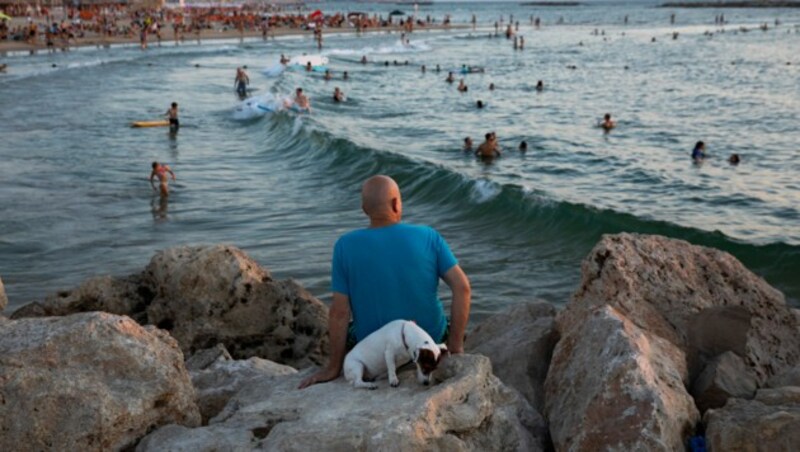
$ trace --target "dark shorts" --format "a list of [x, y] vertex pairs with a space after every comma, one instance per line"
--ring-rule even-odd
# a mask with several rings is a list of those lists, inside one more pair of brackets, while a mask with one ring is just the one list
[[179, 128], [179, 122], [177, 118], [170, 118], [169, 121], [170, 127], [171, 129], [175, 129]]
[[[357, 342], [355, 334], [355, 328], [353, 322], [351, 321], [348, 326], [346, 341], [346, 350], [348, 352], [354, 348]], [[441, 339], [436, 343], [446, 343], [449, 337], [450, 320], [448, 317], [446, 328]]]

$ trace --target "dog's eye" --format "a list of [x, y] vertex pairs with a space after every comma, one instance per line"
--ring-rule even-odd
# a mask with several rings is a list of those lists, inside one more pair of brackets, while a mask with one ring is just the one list
[[425, 345], [429, 344], [429, 341], [425, 341], [424, 343]]

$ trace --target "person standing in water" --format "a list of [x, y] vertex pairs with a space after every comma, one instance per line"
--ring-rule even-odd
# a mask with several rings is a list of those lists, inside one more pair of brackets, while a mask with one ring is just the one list
[[501, 153], [498, 146], [496, 137], [492, 132], [485, 134], [485, 141], [481, 145], [480, 144], [475, 152], [476, 156], [483, 160], [490, 160], [495, 158], [501, 156]]
[[235, 80], [236, 91], [241, 98], [245, 98], [247, 94], [247, 85], [250, 83], [249, 78], [243, 68], [239, 67], [237, 69]]
[[296, 88], [296, 95], [294, 101], [295, 105], [301, 110], [305, 110], [309, 112], [311, 111], [310, 102], [306, 95], [303, 92], [302, 88]]
[[174, 133], [178, 131], [179, 127], [178, 112], [178, 104], [175, 102], [173, 102], [170, 107], [165, 114], [169, 121], [170, 132]]
[[333, 100], [335, 103], [339, 103], [344, 101], [344, 94], [340, 89], [339, 87], [335, 87], [335, 89], [333, 95]]
[[614, 128], [615, 128], [616, 124], [616, 122], [611, 119], [611, 115], [609, 113], [605, 113], [603, 121], [599, 124], [604, 130], [609, 131]]
[[[154, 191], [159, 191], [162, 198], [165, 198], [169, 196], [168, 183], [168, 179], [167, 172], [171, 175], [173, 181], [176, 181], [176, 176], [169, 166], [160, 164], [161, 163], [153, 161], [152, 164], [152, 169], [150, 179], [151, 186]], [[156, 176], [159, 180], [160, 188], [157, 190], [154, 183]]]
[[692, 152], [691, 157], [696, 164], [702, 163], [706, 157], [705, 152], [705, 145], [703, 141], [698, 141], [695, 146]]

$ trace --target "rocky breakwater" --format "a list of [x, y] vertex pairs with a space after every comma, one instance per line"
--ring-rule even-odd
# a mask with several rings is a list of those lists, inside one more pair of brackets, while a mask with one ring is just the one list
[[[557, 450], [589, 450], [601, 447], [622, 450], [681, 450], [695, 432], [702, 412], [714, 407], [723, 412], [736, 408], [731, 398], [752, 399], [771, 377], [790, 370], [800, 362], [800, 338], [796, 316], [786, 304], [783, 295], [724, 252], [658, 236], [622, 234], [603, 237], [582, 264], [582, 284], [556, 321], [561, 338], [555, 348], [545, 384], [546, 414]], [[718, 432], [714, 415], [706, 417], [709, 432]], [[739, 417], [743, 429], [759, 430], [759, 426]], [[720, 441], [710, 441], [715, 450], [726, 450]]]
[[11, 318], [61, 316], [79, 312], [100, 311], [129, 316], [142, 324], [156, 326], [169, 332], [178, 342], [186, 356], [222, 343], [236, 359], [259, 357], [301, 368], [322, 362], [327, 352], [327, 307], [292, 280], [279, 281], [272, 278], [271, 274], [239, 249], [229, 246], [217, 245], [201, 247], [177, 247], [158, 252], [143, 272], [120, 278], [108, 276], [92, 278], [73, 290], [61, 291], [41, 301], [24, 306], [13, 313]]
[[41, 450], [70, 450], [93, 451], [118, 450], [132, 447], [146, 433], [166, 424], [199, 425], [200, 417], [195, 401], [194, 390], [183, 364], [183, 356], [174, 339], [164, 332], [152, 327], [142, 327], [129, 318], [102, 313], [90, 313], [71, 316], [17, 320], [0, 319], [0, 450], [8, 451]]

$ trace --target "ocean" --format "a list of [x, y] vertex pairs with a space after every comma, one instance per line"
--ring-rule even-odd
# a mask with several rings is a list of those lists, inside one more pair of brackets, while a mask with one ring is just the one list
[[[404, 195], [404, 221], [433, 225], [447, 240], [473, 284], [473, 320], [512, 304], [540, 298], [562, 306], [580, 280], [580, 263], [603, 234], [625, 231], [665, 235], [730, 252], [800, 307], [800, 9], [665, 9], [652, 2], [592, 2], [572, 7], [539, 7], [508, 3], [440, 3], [419, 7], [420, 16], [450, 13], [454, 24], [464, 24], [476, 13], [479, 27], [446, 31], [415, 31], [403, 46], [398, 33], [325, 34], [323, 54], [329, 57], [334, 80], [301, 71], [265, 75], [279, 56], [318, 53], [311, 37], [173, 44], [142, 51], [133, 46], [0, 58], [11, 69], [0, 77], [0, 270], [11, 304], [5, 312], [96, 275], [138, 273], [157, 250], [184, 244], [228, 243], [240, 247], [280, 278], [293, 277], [322, 300], [330, 300], [330, 259], [334, 242], [341, 233], [367, 225], [359, 201], [360, 184], [374, 173], [396, 178]], [[241, 119], [233, 84], [236, 66], [247, 65], [254, 96], [289, 96], [300, 86], [311, 98], [313, 113], [301, 116], [284, 112]], [[488, 165], [460, 150], [466, 135], [478, 144], [489, 131], [496, 131], [504, 155]], [[178, 176], [167, 203], [155, 197], [147, 181], [152, 160], [169, 164]], [[130, 121], [157, 119], [175, 100], [180, 106], [182, 127], [175, 137], [162, 128], [131, 129]], [[495, 20], [513, 14], [525, 39], [525, 51], [515, 51], [503, 36], [493, 37]], [[465, 65], [484, 67], [485, 73], [461, 75], [470, 90], [462, 94], [444, 81], [447, 72]], [[321, 9], [388, 13], [399, 4], [323, 3]], [[708, 161], [694, 165], [689, 156], [697, 140], [707, 143]], [[607, 135], [595, 123], [608, 111], [619, 125]], [[347, 102], [336, 105], [330, 96], [337, 85], [346, 93]], [[728, 22], [722, 34], [713, 17], [722, 12]], [[732, 152], [743, 157], [738, 167], [726, 163]], [[542, 18], [539, 30], [530, 25], [531, 15]], [[527, 154], [516, 151], [522, 140], [529, 144]], [[544, 82], [544, 92], [534, 90], [538, 79]]]

